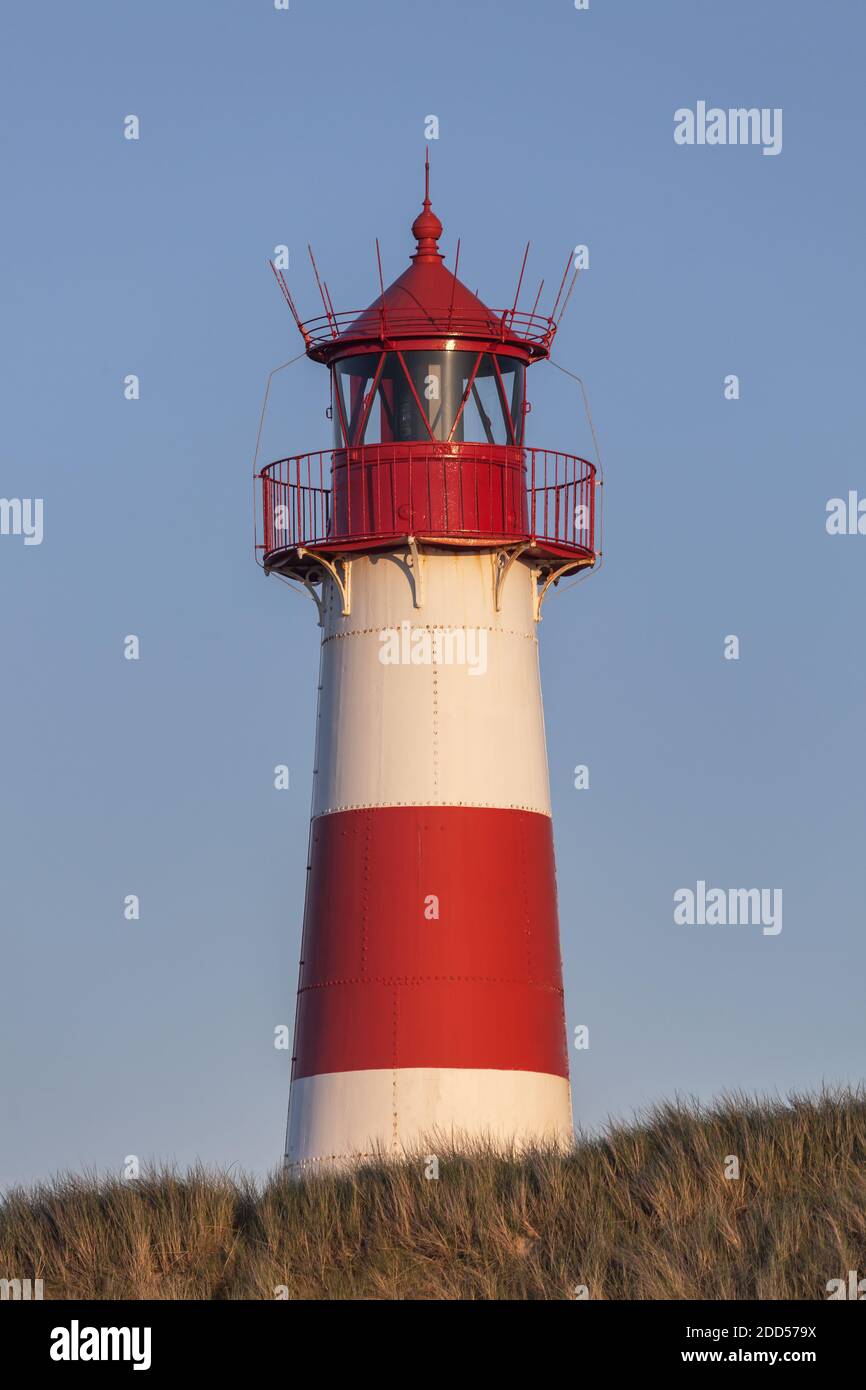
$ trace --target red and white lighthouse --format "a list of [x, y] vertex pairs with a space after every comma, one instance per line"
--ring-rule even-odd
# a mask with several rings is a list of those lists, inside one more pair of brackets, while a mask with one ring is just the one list
[[428, 177], [423, 209], [411, 227], [417, 246], [404, 273], [364, 312], [336, 313], [323, 286], [324, 315], [301, 323], [281, 275], [280, 280], [311, 358], [329, 369], [334, 448], [280, 459], [261, 470], [264, 567], [304, 583], [316, 601], [322, 632], [312, 815], [285, 1161], [295, 1173], [436, 1139], [454, 1144], [484, 1138], [497, 1145], [562, 1142], [572, 1133], [548, 772], [539, 674], [537, 628], [545, 591], [559, 576], [594, 564], [595, 468], [582, 458], [525, 445], [526, 371], [549, 354], [557, 314], [489, 309], [446, 268], [438, 245], [443, 226], [431, 208]]

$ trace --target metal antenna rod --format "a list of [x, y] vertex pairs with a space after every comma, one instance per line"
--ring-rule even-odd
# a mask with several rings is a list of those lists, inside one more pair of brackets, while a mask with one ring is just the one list
[[454, 279], [452, 284], [452, 288], [447, 327], [449, 332], [451, 327], [454, 302], [459, 264], [461, 241], [458, 236], [456, 251], [454, 274]]
[[310, 336], [300, 319], [282, 271], [277, 269], [272, 261], [268, 262], [292, 314], [297, 327], [303, 338], [306, 349], [311, 345]]
[[554, 305], [549, 317], [551, 321], [555, 319], [556, 313], [568, 273], [569, 267], [571, 263], [571, 250], [567, 259], [566, 265]]
[[376, 249], [381, 298], [381, 313], [383, 333], [387, 333], [387, 328], [385, 304], [385, 292], [383, 279], [381, 257], [379, 239], [375, 238]]
[[530, 317], [530, 326], [538, 306], [545, 281], [542, 277]]
[[575, 284], [579, 274], [579, 269], [575, 269], [571, 282], [556, 324], [557, 330], [561, 323]]
[[516, 310], [530, 247], [531, 242], [527, 241], [516, 290], [512, 309], [510, 313], [510, 318], [512, 325]]
[[326, 296], [332, 319], [336, 328], [337, 322], [336, 313], [335, 313], [329, 289], [325, 280], [323, 283]]
[[313, 267], [320, 294], [333, 338], [338, 336], [334, 320], [323, 290], [321, 281], [312, 248], [308, 243], [308, 251]]

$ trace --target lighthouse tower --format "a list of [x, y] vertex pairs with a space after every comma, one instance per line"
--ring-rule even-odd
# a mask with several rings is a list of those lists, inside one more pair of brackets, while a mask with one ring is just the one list
[[335, 447], [281, 459], [260, 470], [264, 568], [304, 584], [315, 600], [322, 631], [311, 826], [286, 1149], [286, 1164], [296, 1173], [433, 1142], [458, 1144], [484, 1138], [498, 1146], [568, 1142], [572, 1130], [547, 759], [539, 674], [537, 630], [546, 591], [560, 576], [594, 564], [595, 475], [591, 462], [525, 444], [527, 368], [548, 356], [565, 279], [552, 314], [488, 309], [446, 266], [438, 245], [443, 227], [430, 204], [428, 170], [423, 209], [411, 226], [416, 248], [403, 274], [362, 312], [336, 313], [322, 284], [323, 316], [301, 322], [282, 276], [278, 276], [311, 358], [328, 368]]

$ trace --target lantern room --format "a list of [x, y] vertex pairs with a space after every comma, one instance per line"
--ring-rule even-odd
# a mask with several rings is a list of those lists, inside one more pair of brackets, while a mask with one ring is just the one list
[[491, 352], [462, 349], [446, 345], [442, 348], [417, 349], [405, 352], [358, 353], [336, 361], [332, 369], [332, 410], [336, 448], [384, 443], [432, 440], [447, 443], [473, 442], [494, 445], [522, 445], [524, 426], [525, 362]]
[[386, 289], [379, 268], [380, 294], [364, 311], [336, 312], [313, 259], [324, 314], [301, 322], [282, 273], [274, 270], [311, 358], [329, 370], [333, 448], [281, 458], [261, 470], [264, 567], [305, 578], [317, 560], [392, 548], [408, 541], [446, 548], [524, 546], [532, 551], [542, 575], [590, 566], [595, 562], [594, 536], [596, 476], [593, 464], [577, 456], [527, 445], [527, 369], [549, 356], [569, 265], [551, 315], [538, 313], [540, 291], [530, 312], [518, 308], [523, 269], [511, 309], [492, 311], [458, 279], [459, 243], [453, 272], [446, 267], [439, 243], [443, 226], [431, 207], [427, 163], [423, 208], [411, 226], [416, 245], [407, 269]]

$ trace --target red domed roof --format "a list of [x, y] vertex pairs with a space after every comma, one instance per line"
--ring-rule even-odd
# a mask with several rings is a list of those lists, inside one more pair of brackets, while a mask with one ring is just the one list
[[426, 169], [424, 203], [411, 228], [417, 244], [407, 269], [362, 312], [332, 312], [309, 321], [302, 326], [310, 355], [316, 360], [329, 362], [361, 347], [382, 348], [407, 344], [407, 340], [420, 339], [443, 346], [452, 339], [477, 344], [495, 343], [530, 361], [547, 355], [553, 332], [552, 320], [540, 315], [491, 310], [444, 265], [444, 258], [438, 247], [443, 225], [429, 203], [429, 164]]
[[[502, 320], [445, 267], [434, 235], [418, 234], [418, 228], [425, 216], [422, 212], [412, 227], [418, 240], [418, 248], [406, 270], [364, 311], [341, 333], [339, 342], [386, 337], [390, 338], [460, 336], [501, 338]], [[435, 223], [441, 231], [441, 224], [431, 211], [427, 228]], [[422, 249], [426, 243], [431, 244], [435, 249]]]

